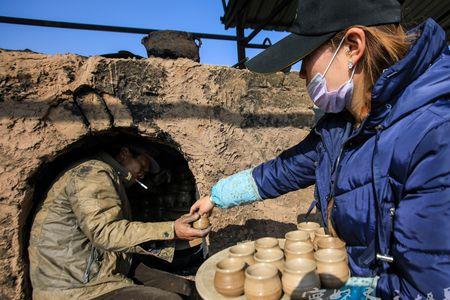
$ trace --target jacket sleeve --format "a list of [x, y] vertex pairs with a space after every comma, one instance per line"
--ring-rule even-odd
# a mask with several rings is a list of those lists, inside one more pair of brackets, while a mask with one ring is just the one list
[[450, 123], [446, 122], [428, 132], [418, 145], [412, 154], [407, 179], [405, 183], [403, 196], [400, 200], [395, 213], [392, 252], [394, 263], [392, 272], [380, 275], [377, 286], [377, 295], [383, 299], [392, 298], [398, 295], [400, 299], [442, 299], [450, 294], [450, 140], [449, 136], [450, 128]]
[[73, 190], [70, 194], [70, 199], [72, 207], [81, 229], [95, 246], [106, 251], [129, 252], [142, 252], [143, 249], [138, 245], [148, 241], [159, 240], [169, 240], [174, 238], [173, 222], [163, 222], [155, 223], [135, 222], [124, 219], [122, 208], [122, 202], [115, 188], [111, 171], [94, 164], [95, 165], [84, 165], [80, 169], [74, 176]]
[[315, 183], [315, 173], [317, 157], [316, 149], [319, 139], [318, 135], [312, 130], [305, 139], [298, 144], [282, 153], [277, 157], [254, 168], [252, 174], [258, 189], [259, 194], [262, 199], [273, 198], [292, 191], [307, 187]]

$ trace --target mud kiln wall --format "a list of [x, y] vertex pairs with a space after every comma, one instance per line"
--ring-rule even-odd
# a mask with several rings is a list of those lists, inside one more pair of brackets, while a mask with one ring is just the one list
[[[305, 92], [304, 83], [294, 74], [257, 75], [250, 72], [225, 67], [202, 65], [186, 59], [173, 60], [153, 59], [138, 60], [64, 55], [49, 56], [30, 52], [0, 50], [0, 299], [22, 299], [30, 297], [26, 245], [31, 215], [37, 196], [45, 187], [41, 180], [54, 175], [47, 166], [76, 157], [74, 153], [87, 147], [85, 141], [94, 140], [99, 136], [133, 135], [171, 150], [185, 161], [187, 168], [192, 175], [199, 193], [205, 195], [216, 181], [225, 176], [268, 160], [304, 138], [314, 121], [314, 116]], [[238, 240], [251, 239], [261, 234], [280, 235], [294, 227], [299, 213], [305, 211], [311, 200], [311, 189], [287, 194], [277, 199], [253, 204], [225, 211], [215, 210], [212, 218], [213, 230], [210, 236], [212, 252]]]

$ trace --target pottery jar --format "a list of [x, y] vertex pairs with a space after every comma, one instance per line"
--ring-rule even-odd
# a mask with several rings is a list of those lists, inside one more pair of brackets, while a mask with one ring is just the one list
[[320, 239], [317, 242], [318, 249], [339, 249], [345, 251], [346, 251], [346, 246], [345, 242], [338, 238], [334, 237], [324, 237]]
[[284, 254], [285, 252], [286, 261], [297, 258], [303, 258], [307, 259], [314, 260], [314, 251], [313, 247], [310, 243], [300, 242], [293, 242], [295, 243], [290, 243], [286, 248], [285, 246]]
[[315, 222], [303, 222], [298, 224], [298, 229], [309, 233], [311, 241], [315, 240], [314, 239], [314, 231], [322, 226], [319, 224]]
[[273, 237], [264, 237], [259, 239], [258, 238], [255, 242], [255, 245], [256, 251], [270, 249], [274, 248], [275, 249], [280, 249], [278, 239]]
[[263, 263], [256, 263], [246, 269], [245, 274], [245, 283], [244, 287], [245, 295], [249, 300], [276, 300], [280, 299], [282, 292], [282, 288], [281, 281], [278, 275], [278, 269], [271, 264]]
[[319, 249], [318, 248], [317, 243], [321, 238], [327, 237], [331, 237], [331, 235], [325, 233], [325, 230], [322, 226], [314, 231], [314, 236], [313, 245], [315, 250]]
[[284, 248], [286, 249], [287, 246], [292, 243], [297, 242], [303, 242], [308, 243], [312, 245], [312, 242], [311, 242], [309, 233], [305, 231], [299, 230], [295, 230], [297, 231], [291, 231], [285, 234], [285, 243]]
[[293, 299], [297, 299], [301, 298], [303, 293], [311, 290], [315, 288], [320, 288], [320, 280], [316, 269], [316, 265], [315, 261], [307, 259], [300, 258], [296, 258], [286, 262], [285, 266], [285, 270], [282, 277], [282, 286], [285, 294], [289, 295]]
[[250, 243], [241, 243], [231, 247], [229, 250], [229, 257], [233, 257], [241, 259], [248, 265], [253, 265], [255, 262], [254, 257], [255, 249], [254, 244]]
[[274, 248], [270, 248], [272, 249], [266, 249], [259, 251], [254, 254], [254, 259], [256, 263], [268, 263], [273, 265], [281, 272], [283, 272], [284, 264], [284, 255], [282, 250]]
[[245, 264], [244, 261], [238, 258], [226, 258], [216, 264], [216, 272], [214, 278], [214, 286], [217, 292], [225, 296], [230, 297], [237, 297], [243, 294], [244, 290], [244, 284], [245, 280], [244, 269]]
[[343, 286], [348, 279], [350, 273], [348, 265], [346, 259], [346, 254], [343, 250], [337, 249], [319, 249], [314, 255], [316, 262], [317, 266], [317, 270], [321, 281], [322, 287], [328, 288], [337, 289]]
[[203, 214], [197, 221], [193, 222], [193, 228], [202, 230], [208, 228], [210, 226], [210, 222], [208, 216], [205, 214]]

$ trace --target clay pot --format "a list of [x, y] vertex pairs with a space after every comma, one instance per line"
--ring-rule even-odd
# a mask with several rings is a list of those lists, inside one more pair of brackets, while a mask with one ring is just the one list
[[319, 249], [318, 248], [317, 243], [319, 239], [326, 237], [331, 237], [331, 235], [325, 233], [325, 231], [323, 227], [320, 227], [314, 231], [314, 236], [313, 245], [315, 250]]
[[301, 258], [298, 258], [287, 261], [285, 265], [285, 270], [282, 277], [282, 286], [285, 294], [289, 295], [293, 299], [300, 299], [303, 293], [311, 290], [315, 288], [320, 288], [320, 280], [316, 269], [316, 265], [315, 261]]
[[278, 269], [271, 264], [263, 263], [256, 263], [246, 269], [245, 274], [245, 283], [244, 287], [245, 295], [249, 300], [277, 300], [281, 298], [282, 288], [281, 281], [278, 275]]
[[350, 272], [346, 260], [346, 252], [342, 250], [338, 249], [319, 249], [314, 255], [317, 265], [317, 270], [323, 287], [327, 288], [338, 289], [343, 286], [348, 279]]
[[314, 239], [314, 231], [319, 228], [321, 227], [320, 224], [313, 222], [303, 222], [298, 224], [298, 229], [309, 233], [311, 241], [315, 240]]
[[312, 242], [311, 242], [309, 233], [301, 230], [295, 230], [297, 231], [292, 231], [285, 234], [285, 243], [284, 248], [286, 249], [289, 244], [297, 242], [303, 242], [308, 243], [312, 245]]
[[284, 256], [283, 252], [279, 249], [273, 248], [269, 249], [265, 249], [261, 251], [256, 252], [254, 255], [254, 259], [256, 263], [268, 263], [273, 265], [281, 272], [283, 272], [284, 266]]
[[302, 258], [307, 259], [314, 260], [314, 251], [313, 247], [310, 243], [300, 242], [293, 242], [295, 243], [290, 243], [286, 248], [285, 246], [285, 251], [286, 261], [297, 258]]
[[205, 214], [204, 214], [196, 221], [192, 223], [193, 228], [202, 230], [208, 228], [210, 226], [210, 222], [208, 216]]
[[255, 245], [256, 251], [264, 250], [269, 249], [280, 249], [278, 239], [273, 237], [265, 237], [258, 239], [255, 241]]
[[346, 249], [345, 245], [346, 246], [345, 242], [338, 238], [334, 237], [324, 237], [320, 239], [317, 242], [318, 249], [339, 249], [344, 251], [345, 253]]
[[245, 265], [244, 261], [238, 258], [225, 258], [225, 259], [216, 264], [216, 272], [214, 278], [214, 286], [217, 292], [225, 296], [230, 297], [237, 297], [243, 294], [244, 290], [244, 284], [245, 280], [244, 269]]
[[254, 258], [255, 248], [253, 243], [242, 243], [231, 247], [229, 250], [229, 257], [233, 257], [238, 258], [242, 260], [248, 265], [253, 265], [255, 262]]

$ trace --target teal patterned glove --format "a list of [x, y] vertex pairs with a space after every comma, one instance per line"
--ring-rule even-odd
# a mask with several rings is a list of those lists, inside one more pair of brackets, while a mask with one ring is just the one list
[[255, 182], [252, 175], [252, 169], [247, 169], [220, 180], [212, 187], [211, 194], [211, 199], [215, 205], [221, 208], [227, 208], [259, 200], [262, 200], [260, 196]]

